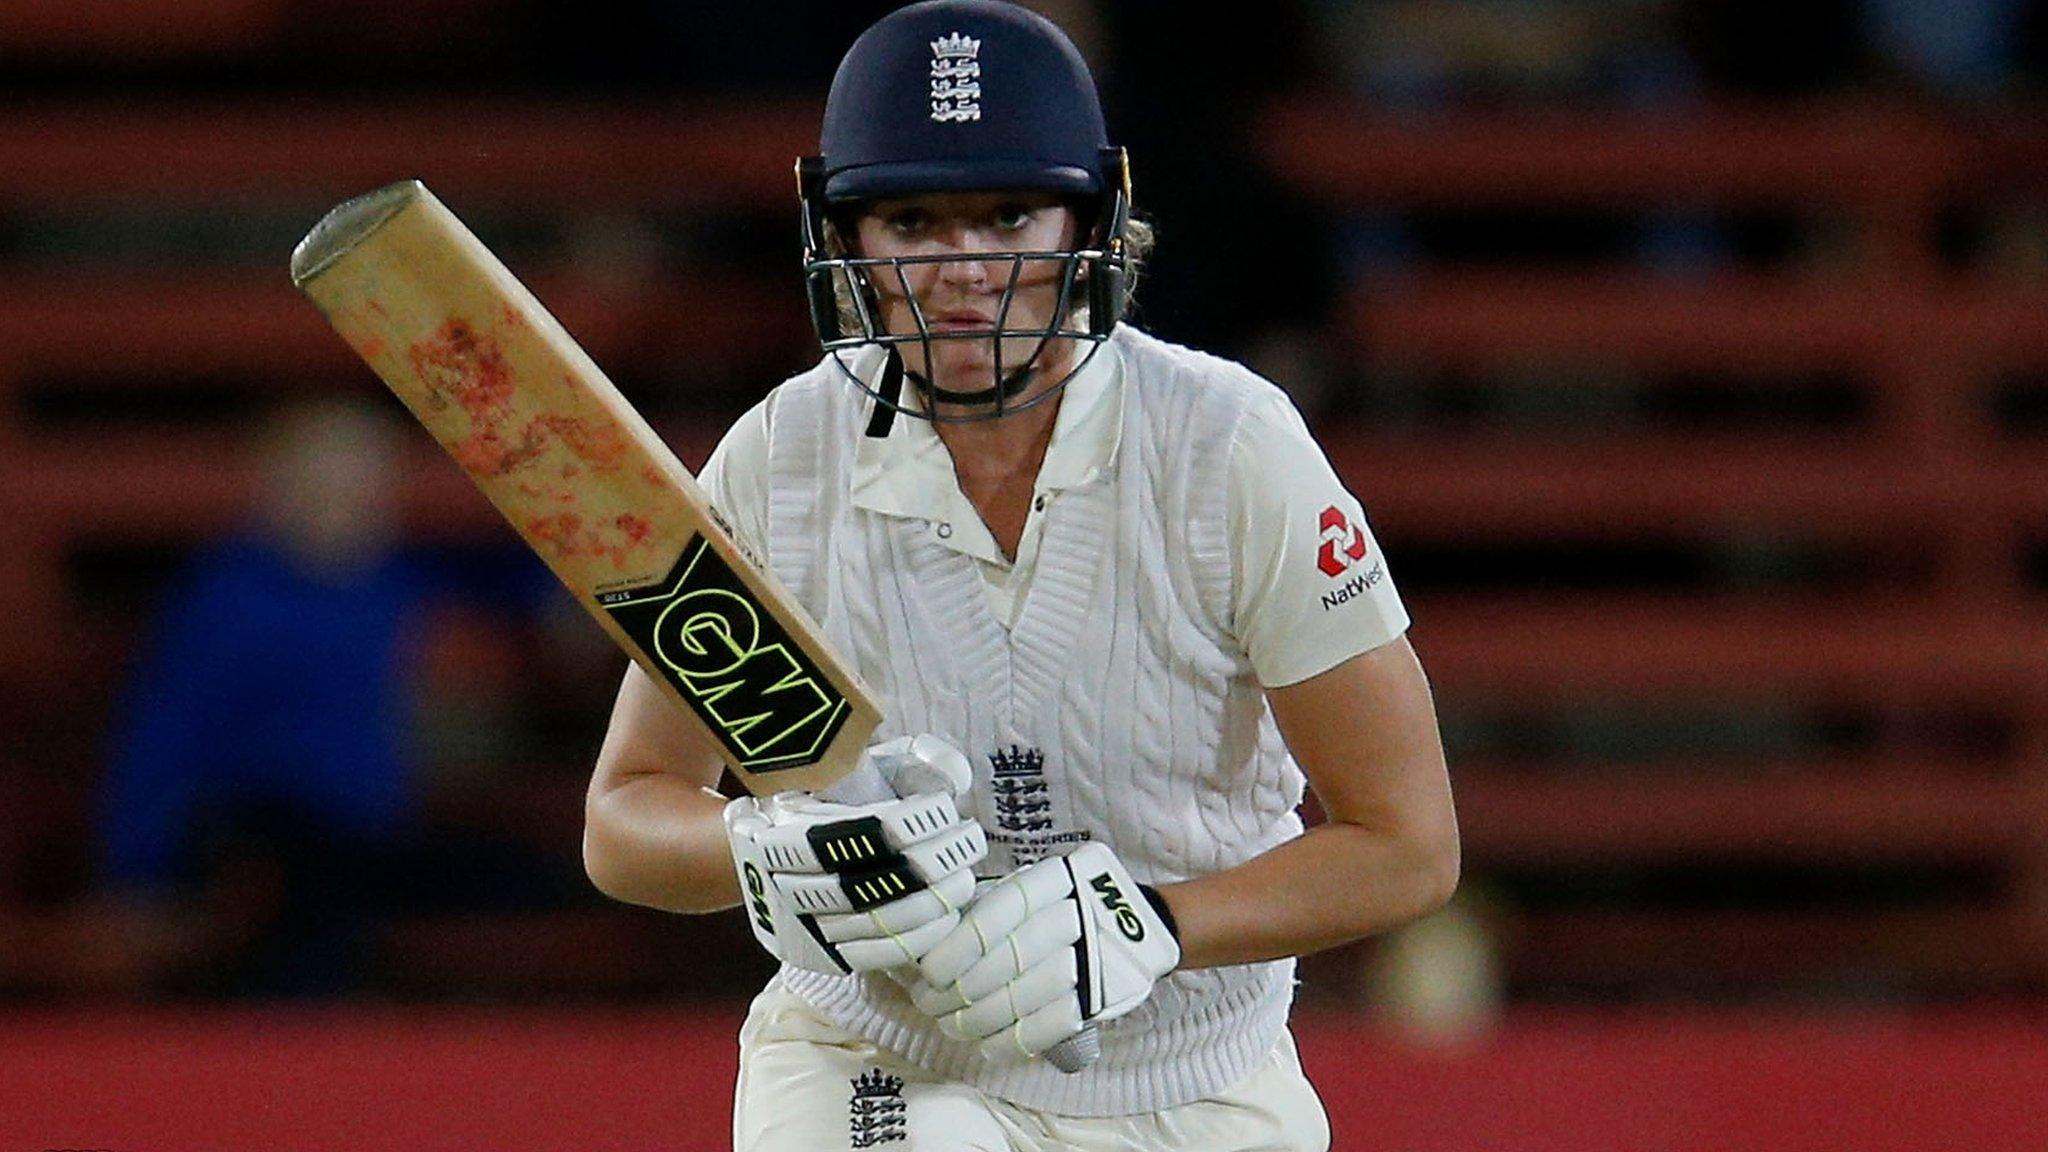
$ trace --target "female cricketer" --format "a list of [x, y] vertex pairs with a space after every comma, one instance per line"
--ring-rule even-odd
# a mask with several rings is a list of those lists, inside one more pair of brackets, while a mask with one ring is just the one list
[[[900, 798], [862, 804], [843, 791], [725, 800], [718, 761], [636, 669], [628, 670], [588, 794], [584, 859], [595, 884], [614, 898], [685, 913], [745, 906], [757, 937], [782, 963], [742, 1028], [734, 1146], [761, 1152], [899, 1146], [909, 1149], [1326, 1149], [1330, 1129], [1287, 1031], [1296, 956], [1387, 930], [1442, 906], [1458, 882], [1457, 826], [1432, 701], [1390, 573], [1361, 511], [1283, 392], [1241, 365], [1151, 337], [1122, 318], [1151, 232], [1132, 218], [1127, 160], [1109, 141], [1092, 76], [1071, 41], [1050, 21], [1000, 0], [929, 0], [882, 17], [849, 48], [832, 82], [817, 156], [799, 162], [806, 294], [824, 357], [775, 389], [726, 434], [701, 479], [740, 540], [770, 566], [888, 703], [871, 761]], [[1312, 786], [1328, 819], [1306, 831], [1296, 807]]]

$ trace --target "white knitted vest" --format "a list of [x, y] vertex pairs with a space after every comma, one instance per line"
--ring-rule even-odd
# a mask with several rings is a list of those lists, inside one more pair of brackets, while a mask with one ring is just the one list
[[[1035, 577], [1013, 631], [995, 618], [974, 560], [943, 545], [930, 524], [858, 510], [848, 500], [852, 461], [870, 404], [828, 361], [781, 386], [770, 414], [770, 564], [885, 700], [886, 719], [876, 738], [933, 731], [955, 742], [976, 762], [977, 784], [965, 804], [998, 842], [986, 870], [1002, 871], [1085, 837], [1108, 842], [1140, 881], [1167, 883], [1228, 868], [1299, 835], [1303, 778], [1283, 745], [1245, 655], [1228, 632], [1231, 577], [1224, 474], [1237, 421], [1273, 386], [1232, 363], [1162, 342], [1122, 325], [1110, 342], [1124, 368], [1123, 431], [1113, 467], [1050, 505]], [[1218, 1093], [1259, 1067], [1284, 1029], [1292, 992], [1292, 960], [1175, 972], [1132, 1014], [1103, 1026], [1101, 1060], [1081, 1074], [1064, 1075], [1044, 1061], [997, 1063], [944, 1036], [888, 978], [833, 977], [786, 967], [779, 978], [839, 1025], [938, 1073], [1027, 1107], [1076, 1116], [1151, 1112]]]

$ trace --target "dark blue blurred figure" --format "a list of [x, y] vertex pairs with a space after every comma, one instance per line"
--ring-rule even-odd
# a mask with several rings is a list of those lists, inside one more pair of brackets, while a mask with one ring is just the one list
[[[521, 883], [541, 884], [534, 869], [465, 848], [466, 868], [443, 868], [432, 856], [447, 845], [421, 834], [418, 758], [411, 742], [416, 696], [412, 670], [426, 612], [437, 596], [483, 592], [455, 586], [444, 567], [396, 546], [393, 513], [398, 431], [367, 407], [334, 401], [291, 407], [275, 417], [263, 437], [259, 508], [247, 528], [202, 551], [165, 599], [159, 622], [133, 674], [113, 733], [99, 827], [106, 895], [101, 912], [132, 928], [136, 984], [235, 995], [331, 995], [362, 984], [369, 929], [379, 912], [480, 895], [463, 877], [487, 876], [484, 899], [518, 898]], [[490, 590], [503, 605], [518, 606], [536, 590], [531, 563], [514, 566], [509, 588]]]
[[158, 886], [175, 879], [193, 817], [204, 810], [257, 802], [301, 809], [342, 836], [386, 838], [406, 819], [413, 801], [402, 744], [408, 720], [405, 645], [427, 590], [417, 565], [391, 548], [390, 477], [396, 462], [387, 431], [366, 414], [339, 405], [294, 411], [280, 421], [265, 444], [260, 522], [203, 551], [167, 597], [158, 629], [128, 691], [126, 723], [116, 732], [105, 824], [107, 876], [123, 885]]

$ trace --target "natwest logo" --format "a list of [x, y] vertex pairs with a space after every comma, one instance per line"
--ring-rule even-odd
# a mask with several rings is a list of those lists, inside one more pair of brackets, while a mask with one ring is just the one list
[[1319, 531], [1320, 542], [1317, 555], [1318, 568], [1332, 579], [1340, 576], [1365, 557], [1368, 549], [1362, 528], [1351, 523], [1339, 508], [1333, 505], [1324, 509], [1320, 514]]

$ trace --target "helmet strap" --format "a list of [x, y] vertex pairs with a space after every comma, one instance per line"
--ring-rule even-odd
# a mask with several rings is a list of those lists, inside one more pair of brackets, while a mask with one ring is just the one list
[[900, 353], [893, 347], [888, 349], [882, 374], [875, 391], [876, 404], [865, 433], [868, 438], [886, 439], [892, 429], [895, 418], [899, 411], [905, 371]]
[[928, 402], [967, 405], [998, 403], [1016, 395], [1027, 387], [1037, 359], [1036, 353], [1025, 364], [1006, 374], [997, 386], [970, 392], [956, 392], [938, 388], [924, 375], [906, 370], [903, 374], [908, 376]]
[[1106, 336], [1122, 318], [1127, 292], [1126, 236], [1129, 222], [1131, 187], [1128, 154], [1123, 147], [1106, 147], [1099, 154], [1104, 183], [1099, 216], [1095, 226], [1096, 242], [1104, 254], [1103, 258], [1091, 262], [1088, 279], [1089, 326], [1093, 335]]

